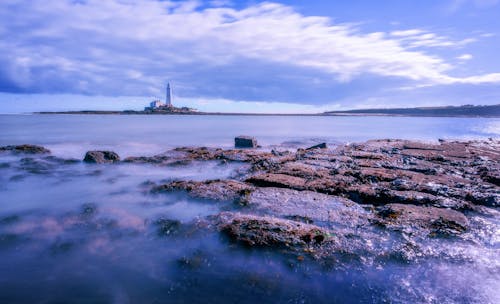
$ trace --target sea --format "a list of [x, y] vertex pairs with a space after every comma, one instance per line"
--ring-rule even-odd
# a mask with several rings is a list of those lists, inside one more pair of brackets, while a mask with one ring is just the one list
[[383, 117], [194, 115], [0, 115], [0, 145], [35, 144], [51, 149], [53, 157], [0, 153], [0, 303], [500, 303], [500, 225], [498, 217], [477, 219], [485, 227], [480, 243], [470, 241], [460, 245], [450, 240], [432, 244], [427, 250], [439, 250], [447, 255], [404, 261], [353, 261], [326, 266], [311, 259], [299, 261], [274, 250], [241, 248], [212, 229], [168, 235], [159, 234], [154, 222], [166, 218], [188, 224], [234, 208], [231, 202], [220, 203], [192, 198], [182, 193], [150, 194], [147, 186], [173, 180], [197, 180], [234, 178], [243, 165], [238, 163], [196, 162], [183, 166], [162, 167], [142, 164], [86, 164], [81, 161], [88, 150], [113, 150], [122, 157], [154, 155], [180, 146], [200, 146], [230, 148], [234, 145], [234, 137], [240, 135], [254, 136], [263, 149], [298, 149], [325, 142], [330, 146], [383, 138], [398, 138], [434, 142], [438, 140], [474, 140], [500, 137], [500, 118]]

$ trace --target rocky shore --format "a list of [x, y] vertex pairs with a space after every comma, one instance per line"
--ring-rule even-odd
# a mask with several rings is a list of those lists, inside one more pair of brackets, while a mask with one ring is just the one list
[[[345, 259], [368, 262], [395, 259], [407, 262], [421, 258], [446, 256], [451, 249], [436, 244], [453, 241], [457, 246], [484, 246], [484, 234], [498, 234], [500, 195], [500, 141], [495, 139], [480, 141], [441, 141], [434, 143], [384, 139], [329, 147], [324, 144], [302, 149], [228, 149], [197, 147], [181, 147], [153, 156], [139, 156], [122, 159], [113, 151], [88, 151], [83, 160], [90, 166], [106, 162], [107, 170], [112, 170], [112, 166], [129, 163], [169, 167], [187, 165], [194, 162], [216, 161], [222, 165], [232, 162], [245, 163], [232, 179], [198, 181], [184, 180], [172, 180], [162, 183], [145, 184], [148, 195], [160, 195], [164, 193], [183, 192], [190, 196], [216, 203], [229, 203], [232, 207], [214, 216], [209, 216], [188, 224], [163, 218], [157, 222], [159, 232], [170, 235], [183, 225], [191, 225], [189, 230], [215, 230], [230, 243], [252, 248], [263, 248], [294, 256], [299, 261], [309, 258], [329, 265]], [[0, 153], [47, 154], [51, 151], [39, 146], [23, 145], [0, 147]], [[49, 155], [44, 157], [45, 164], [60, 161]]]

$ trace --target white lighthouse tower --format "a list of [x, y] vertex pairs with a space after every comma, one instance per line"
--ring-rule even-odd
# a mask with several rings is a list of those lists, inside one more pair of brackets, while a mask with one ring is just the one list
[[166, 96], [165, 105], [168, 107], [172, 107], [172, 90], [170, 84], [171, 83], [167, 83], [166, 92]]

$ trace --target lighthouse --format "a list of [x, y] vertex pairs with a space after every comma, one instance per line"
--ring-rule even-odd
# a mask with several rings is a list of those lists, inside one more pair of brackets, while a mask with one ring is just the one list
[[170, 83], [167, 83], [166, 91], [166, 95], [165, 106], [170, 107], [172, 107], [172, 92], [171, 88]]

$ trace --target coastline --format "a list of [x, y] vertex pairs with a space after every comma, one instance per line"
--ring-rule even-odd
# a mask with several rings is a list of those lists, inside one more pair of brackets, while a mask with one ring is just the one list
[[[55, 156], [44, 146], [22, 145], [0, 147], [6, 181], [24, 193], [34, 178], [51, 181], [48, 195], [39, 195], [34, 201], [46, 204], [46, 208], [60, 208], [47, 215], [11, 210], [2, 216], [0, 231], [27, 226], [32, 230], [18, 230], [17, 238], [3, 244], [17, 250], [20, 240], [29, 245], [35, 243], [42, 253], [48, 252], [68, 270], [64, 257], [73, 253], [92, 258], [95, 241], [106, 254], [99, 255], [105, 262], [127, 253], [119, 244], [134, 245], [141, 255], [125, 257], [139, 265], [146, 260], [155, 267], [165, 267], [165, 260], [173, 264], [175, 282], [186, 277], [198, 280], [201, 269], [208, 280], [214, 280], [221, 274], [246, 279], [246, 273], [241, 271], [252, 255], [252, 268], [259, 270], [260, 275], [275, 280], [276, 269], [269, 265], [286, 266], [283, 278], [299, 279], [299, 288], [308, 288], [310, 269], [321, 275], [342, 275], [342, 268], [361, 274], [361, 282], [371, 278], [363, 275], [364, 271], [380, 275], [395, 265], [400, 273], [414, 274], [415, 267], [455, 267], [463, 273], [463, 268], [488, 272], [496, 271], [496, 251], [491, 245], [498, 229], [500, 181], [500, 143], [498, 139], [462, 141], [444, 140], [434, 143], [408, 140], [380, 139], [330, 146], [323, 144], [292, 149], [279, 145], [271, 150], [259, 148], [236, 148], [178, 147], [148, 157], [146, 148], [136, 156], [122, 158], [111, 150], [91, 150], [78, 160]], [[53, 189], [63, 190], [64, 209], [54, 200]], [[97, 200], [87, 189], [100, 193]], [[53, 180], [64, 180], [65, 184], [58, 183], [53, 187]], [[204, 173], [198, 175], [184, 174], [193, 171]], [[227, 268], [228, 263], [234, 263], [238, 268]], [[194, 210], [190, 216], [186, 216], [186, 210]], [[238, 280], [236, 286], [248, 286]], [[389, 285], [399, 287], [397, 280]], [[145, 252], [158, 254], [144, 256]], [[67, 192], [80, 194], [67, 196]]]
[[180, 112], [173, 113], [163, 112], [129, 111], [55, 111], [53, 112], [34, 112], [30, 114], [47, 115], [126, 115], [184, 115], [207, 116], [319, 116], [326, 117], [330, 116], [337, 117], [434, 117], [463, 118], [500, 118], [500, 114], [484, 115], [467, 115], [445, 114], [438, 114], [434, 115], [428, 114], [397, 114], [375, 113], [236, 113], [214, 112], [188, 112], [184, 113]]

